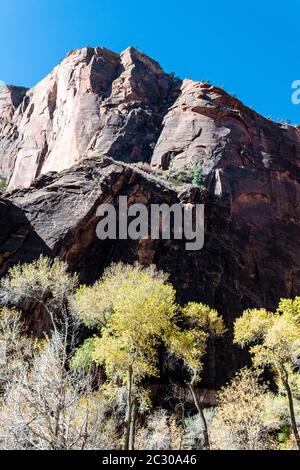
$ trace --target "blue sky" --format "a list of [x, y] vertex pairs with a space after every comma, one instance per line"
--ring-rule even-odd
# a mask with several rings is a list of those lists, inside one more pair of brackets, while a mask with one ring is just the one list
[[88, 45], [103, 46], [119, 52], [132, 44], [160, 62], [166, 71], [175, 73], [182, 78], [186, 77], [198, 80], [209, 80], [214, 84], [223, 86], [228, 92], [235, 93], [241, 100], [261, 113], [276, 120], [281, 117], [300, 124], [300, 107], [291, 103], [291, 85], [294, 80], [300, 80], [299, 0], [254, 0], [246, 2], [235, 0], [187, 0], [183, 1], [171, 0], [17, 0], [0, 0], [0, 80], [19, 85], [32, 86], [44, 76], [72, 49]]

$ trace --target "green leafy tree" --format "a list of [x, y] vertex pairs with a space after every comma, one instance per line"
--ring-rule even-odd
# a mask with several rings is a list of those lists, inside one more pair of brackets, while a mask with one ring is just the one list
[[201, 303], [190, 302], [183, 308], [182, 313], [183, 319], [186, 323], [186, 329], [181, 329], [175, 326], [171, 331], [171, 335], [168, 340], [169, 350], [182, 360], [187, 371], [190, 377], [189, 386], [194, 402], [196, 408], [202, 423], [204, 431], [204, 442], [206, 449], [210, 448], [208, 428], [203, 409], [203, 407], [198, 398], [195, 386], [200, 381], [203, 368], [203, 359], [206, 352], [209, 337], [222, 336], [225, 332], [225, 328], [223, 320], [219, 315], [217, 311]]
[[201, 188], [203, 185], [203, 179], [202, 168], [199, 162], [198, 162], [193, 166], [192, 175], [193, 173], [192, 184], [195, 186]]
[[7, 185], [6, 180], [4, 178], [0, 177], [0, 193], [4, 191], [6, 189]]
[[300, 298], [296, 298], [295, 300], [285, 299], [280, 302], [277, 312], [274, 314], [263, 309], [246, 310], [241, 317], [236, 320], [234, 327], [234, 342], [243, 347], [252, 345], [249, 350], [252, 357], [253, 365], [258, 368], [271, 368], [274, 372], [276, 378], [285, 391], [288, 399], [291, 425], [294, 434], [298, 449], [300, 450], [300, 438], [296, 421], [293, 393], [291, 385], [291, 380], [294, 374], [295, 363], [300, 354]]
[[158, 347], [170, 334], [176, 313], [175, 292], [172, 286], [168, 284], [166, 275], [158, 271], [154, 267], [144, 268], [137, 264], [133, 266], [127, 266], [123, 264], [114, 264], [104, 274], [101, 280], [91, 287], [81, 287], [75, 297], [75, 306], [79, 315], [87, 326], [99, 327], [99, 336], [95, 336], [82, 346], [77, 352], [73, 361], [73, 365], [88, 364], [88, 356], [97, 364], [104, 366], [106, 374], [111, 383], [117, 382], [127, 387], [127, 416], [125, 426], [124, 449], [134, 449], [135, 427], [136, 416], [139, 399], [143, 391], [142, 382], [146, 377], [159, 376], [159, 371], [157, 366], [158, 354]]

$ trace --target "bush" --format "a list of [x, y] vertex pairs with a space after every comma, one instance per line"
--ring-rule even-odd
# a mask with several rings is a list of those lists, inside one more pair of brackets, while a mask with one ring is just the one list
[[7, 186], [7, 184], [6, 179], [5, 179], [1, 177], [0, 178], [0, 193], [5, 191], [5, 190]]
[[244, 368], [235, 377], [230, 384], [222, 388], [218, 395], [218, 405], [217, 410], [212, 422], [210, 437], [211, 438], [212, 448], [220, 450], [255, 450], [272, 449], [274, 446], [271, 436], [271, 431], [265, 418], [266, 408], [266, 401], [272, 397], [271, 393], [267, 391], [265, 387], [258, 382], [257, 374], [250, 369]]
[[198, 161], [194, 166], [192, 171], [193, 173], [193, 175], [192, 184], [197, 187], [201, 188], [203, 185], [203, 178], [201, 165]]

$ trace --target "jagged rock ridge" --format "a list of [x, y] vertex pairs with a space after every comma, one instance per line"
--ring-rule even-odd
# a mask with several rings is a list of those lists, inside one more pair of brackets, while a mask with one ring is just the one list
[[258, 164], [268, 167], [281, 158], [292, 159], [300, 153], [300, 128], [279, 125], [265, 119], [222, 90], [206, 83], [189, 80], [180, 80], [169, 74], [164, 73], [159, 64], [131, 46], [119, 55], [102, 48], [86, 48], [73, 51], [44, 79], [30, 90], [13, 87], [3, 88], [0, 93], [0, 175], [8, 179], [10, 188], [29, 186], [36, 177], [49, 171], [61, 171], [92, 155], [107, 155], [115, 159], [127, 162], [146, 161], [159, 168], [185, 168], [189, 170], [199, 160], [205, 176], [230, 162], [242, 166]]
[[[179, 81], [164, 73], [156, 62], [132, 48], [128, 48], [120, 56], [103, 48], [86, 48], [71, 52], [50, 74], [33, 88], [27, 91], [22, 101], [13, 114], [12, 121], [15, 127], [14, 134], [10, 129], [2, 128], [0, 146], [0, 173], [9, 179], [11, 188], [29, 186], [36, 177], [49, 171], [60, 171], [95, 153], [108, 155], [124, 161], [144, 161], [150, 159], [154, 145], [160, 133], [162, 117], [176, 96]], [[16, 96], [13, 89], [11, 96]]]

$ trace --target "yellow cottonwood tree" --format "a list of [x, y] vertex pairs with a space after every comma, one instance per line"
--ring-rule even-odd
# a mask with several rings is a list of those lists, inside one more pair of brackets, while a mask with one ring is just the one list
[[226, 331], [223, 320], [219, 315], [217, 311], [201, 303], [189, 302], [182, 310], [183, 319], [186, 323], [186, 328], [182, 329], [175, 327], [171, 330], [171, 334], [168, 339], [168, 343], [170, 351], [182, 360], [190, 376], [189, 386], [193, 399], [204, 429], [204, 442], [206, 449], [210, 448], [209, 436], [207, 424], [203, 410], [202, 404], [199, 402], [195, 388], [195, 386], [200, 380], [203, 367], [203, 358], [206, 352], [208, 339], [212, 336], [222, 336]]
[[111, 266], [104, 274], [101, 280], [91, 287], [85, 287], [80, 289], [75, 297], [75, 305], [78, 313], [87, 326], [98, 326], [100, 330], [100, 335], [88, 340], [88, 348], [84, 345], [79, 349], [74, 359], [73, 364], [85, 362], [82, 348], [86, 350], [93, 361], [104, 366], [107, 377], [112, 381], [118, 380], [127, 385], [127, 418], [125, 428], [124, 449], [134, 448], [135, 421], [137, 402], [141, 382], [145, 377], [158, 376], [159, 372], [157, 366], [157, 350], [160, 343], [169, 336], [174, 323], [177, 308], [175, 302], [175, 291], [171, 285], [167, 283], [166, 275], [158, 271], [154, 267], [144, 268], [140, 265], [128, 266], [119, 263]]
[[272, 369], [281, 385], [284, 389], [287, 395], [289, 406], [291, 425], [294, 434], [298, 449], [300, 450], [300, 437], [297, 427], [291, 382], [295, 366], [295, 362], [300, 355], [300, 297], [294, 300], [286, 299], [281, 300], [279, 307], [276, 313], [269, 312], [264, 309], [260, 309], [246, 310], [241, 317], [236, 320], [234, 327], [234, 342], [243, 347], [252, 345], [249, 350], [252, 357], [253, 365], [258, 368], [263, 368], [268, 367]]
[[108, 379], [112, 382], [117, 380], [127, 386], [127, 419], [125, 425], [124, 449], [134, 449], [135, 419], [138, 398], [143, 378], [160, 375], [157, 365], [158, 355], [158, 346], [163, 342], [171, 353], [182, 359], [190, 375], [189, 386], [204, 427], [205, 448], [210, 448], [206, 421], [195, 390], [195, 385], [200, 379], [203, 366], [203, 357], [206, 351], [208, 338], [212, 335], [221, 336], [225, 330], [223, 321], [216, 311], [203, 304], [192, 302], [186, 305], [180, 312], [175, 302], [175, 290], [167, 281], [167, 276], [153, 267], [145, 268], [138, 264], [130, 266], [119, 263], [108, 268], [101, 279], [91, 287], [82, 286], [75, 296], [75, 309], [87, 327], [97, 327], [101, 334], [88, 339], [77, 352], [73, 360], [73, 366], [87, 364], [91, 360], [104, 367]]
[[0, 305], [3, 307], [13, 305], [18, 308], [28, 310], [33, 306], [40, 306], [49, 317], [51, 329], [56, 329], [61, 317], [67, 318], [71, 312], [69, 304], [70, 297], [73, 296], [78, 284], [78, 275], [68, 273], [68, 264], [58, 259], [52, 259], [42, 256], [31, 263], [20, 264], [10, 268], [7, 276], [0, 280]]

